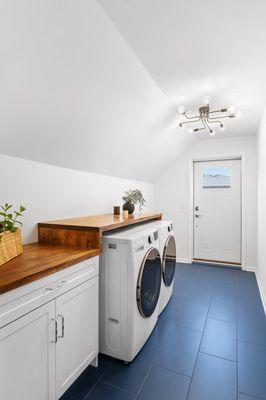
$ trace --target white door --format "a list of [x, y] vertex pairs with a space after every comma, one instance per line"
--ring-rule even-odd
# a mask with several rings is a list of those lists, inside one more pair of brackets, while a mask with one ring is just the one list
[[241, 160], [225, 160], [219, 161], [194, 162], [194, 259], [201, 260], [229, 263], [241, 264], [241, 164]]
[[55, 400], [55, 322], [54, 318], [55, 314], [55, 302], [50, 302], [0, 329], [0, 398], [8, 400]]
[[56, 312], [58, 324], [58, 341], [56, 347], [56, 384], [57, 398], [59, 398], [82, 372], [92, 361], [98, 354], [98, 279], [97, 276], [61, 296], [56, 299]]

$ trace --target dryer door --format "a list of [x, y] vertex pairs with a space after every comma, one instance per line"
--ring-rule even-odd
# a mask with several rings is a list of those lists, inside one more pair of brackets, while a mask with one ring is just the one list
[[167, 238], [166, 243], [164, 248], [163, 259], [163, 279], [165, 286], [169, 287], [171, 285], [174, 278], [176, 263], [176, 245], [175, 241], [174, 236], [171, 235]]
[[138, 308], [141, 314], [145, 318], [150, 317], [153, 313], [157, 305], [160, 293], [161, 283], [161, 260], [160, 255], [157, 249], [151, 248], [146, 254], [141, 265], [138, 278], [137, 287], [137, 302]]

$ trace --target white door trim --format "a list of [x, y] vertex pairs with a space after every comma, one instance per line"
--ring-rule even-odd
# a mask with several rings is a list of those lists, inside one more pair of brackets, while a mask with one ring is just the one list
[[241, 159], [241, 195], [242, 199], [241, 202], [242, 210], [241, 214], [242, 220], [241, 245], [241, 253], [242, 269], [246, 270], [246, 200], [246, 184], [245, 186], [246, 178], [246, 172], [245, 153], [238, 153], [236, 154], [231, 154], [218, 156], [204, 157], [189, 157], [188, 174], [189, 181], [188, 188], [189, 191], [188, 196], [188, 228], [189, 262], [191, 263], [193, 259], [193, 229], [194, 225], [193, 222], [193, 213], [194, 184], [194, 173], [193, 168], [194, 162], [201, 161], [216, 161]]

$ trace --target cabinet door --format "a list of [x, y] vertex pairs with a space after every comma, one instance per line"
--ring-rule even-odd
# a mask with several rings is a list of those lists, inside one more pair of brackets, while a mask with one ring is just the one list
[[55, 302], [52, 301], [22, 317], [0, 329], [0, 395], [1, 399], [16, 400], [55, 400], [55, 344], [53, 342], [55, 338]]
[[64, 294], [56, 299], [56, 312], [58, 324], [58, 340], [56, 348], [56, 386], [57, 398], [59, 398], [82, 372], [92, 361], [98, 354], [98, 286], [99, 282], [97, 276]]

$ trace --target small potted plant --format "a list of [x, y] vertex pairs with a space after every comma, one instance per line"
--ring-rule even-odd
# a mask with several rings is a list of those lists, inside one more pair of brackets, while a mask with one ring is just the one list
[[11, 210], [13, 206], [7, 203], [4, 205], [0, 205], [0, 260], [0, 266], [23, 252], [22, 242], [21, 235], [21, 230], [22, 222], [17, 219], [22, 216], [24, 211], [26, 210], [24, 206], [20, 206], [18, 211], [14, 210], [13, 213]]
[[146, 200], [145, 200], [141, 191], [137, 189], [132, 190], [131, 188], [129, 191], [125, 191], [124, 194], [124, 196], [122, 198], [124, 202], [123, 209], [124, 210], [128, 210], [129, 215], [130, 214], [134, 214], [133, 213], [135, 209], [135, 205], [138, 205], [139, 209], [139, 212], [141, 212], [146, 203]]

